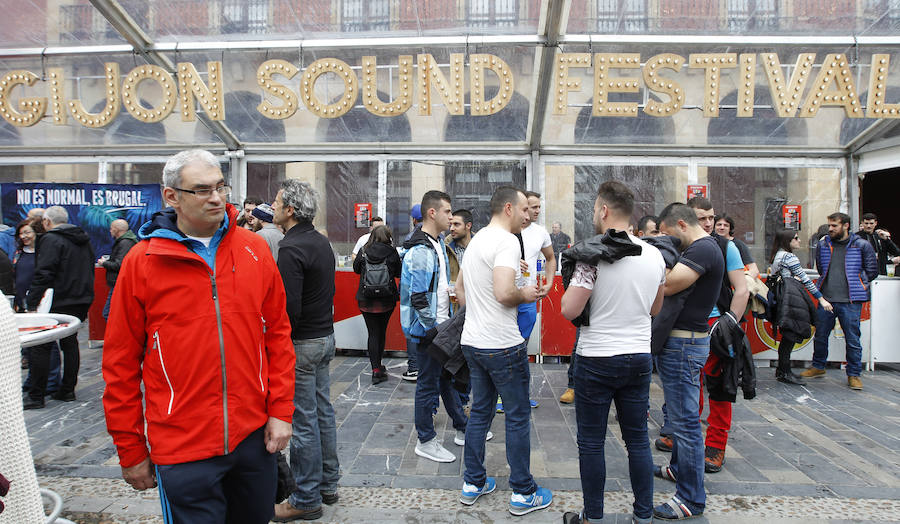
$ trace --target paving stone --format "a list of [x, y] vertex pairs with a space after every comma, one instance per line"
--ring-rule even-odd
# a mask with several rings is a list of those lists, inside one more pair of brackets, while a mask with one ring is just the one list
[[383, 475], [395, 475], [399, 469], [400, 463], [402, 458], [400, 454], [367, 455], [359, 454], [350, 469], [350, 474]]
[[409, 442], [410, 428], [414, 426], [410, 421], [406, 423], [375, 423], [368, 435], [363, 445], [365, 453], [373, 454], [380, 453], [389, 453], [396, 452], [401, 454]]
[[[897, 521], [900, 505], [900, 370], [880, 370], [874, 375], [864, 375], [865, 390], [859, 395], [846, 389], [843, 373], [830, 369], [828, 378], [811, 382], [805, 389], [782, 386], [760, 369], [758, 399], [736, 402], [725, 470], [705, 478], [710, 501], [706, 515], [710, 522], [747, 523], [880, 522]], [[505, 415], [495, 415], [494, 439], [486, 444], [486, 470], [498, 479], [498, 492], [468, 509], [457, 502], [463, 469], [463, 449], [452, 444], [454, 429], [443, 408], [434, 419], [438, 436], [458, 458], [454, 463], [440, 464], [415, 456], [414, 395], [416, 384], [399, 378], [406, 365], [404, 357], [386, 360], [392, 378], [387, 382], [372, 387], [367, 358], [337, 356], [331, 364], [333, 397], [338, 425], [338, 453], [342, 468], [342, 504], [327, 510], [322, 522], [556, 522], [564, 510], [581, 507], [575, 409], [556, 400], [566, 386], [566, 364], [532, 364], [532, 394], [542, 405], [530, 414], [532, 472], [539, 483], [553, 490], [558, 499], [550, 509], [515, 520], [504, 510], [509, 497], [505, 442]], [[161, 522], [155, 491], [135, 492], [122, 481], [114, 446], [106, 433], [100, 398], [103, 386], [99, 371], [101, 349], [83, 349], [77, 403], [50, 402], [45, 409], [24, 413], [42, 484], [62, 490], [73, 515], [83, 515], [82, 522]], [[607, 514], [616, 521], [629, 515], [631, 500], [627, 455], [612, 408], [605, 442]], [[651, 383], [650, 446], [662, 420], [659, 408], [664, 398], [656, 375]], [[655, 482], [655, 497], [660, 502], [674, 491], [673, 483]], [[670, 455], [651, 448], [655, 464], [667, 462]], [[109, 483], [91, 493], [96, 483]]]
[[377, 420], [377, 413], [359, 412], [354, 410], [339, 427], [337, 433], [337, 442], [364, 442], [372, 428]]

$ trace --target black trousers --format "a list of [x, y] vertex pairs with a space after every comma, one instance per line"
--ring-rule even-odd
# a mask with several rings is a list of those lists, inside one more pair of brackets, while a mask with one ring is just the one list
[[778, 364], [776, 370], [776, 375], [786, 375], [791, 373], [791, 356], [792, 350], [796, 342], [788, 337], [782, 336], [782, 339], [779, 344], [778, 349]]
[[385, 349], [385, 341], [388, 324], [393, 312], [393, 307], [391, 310], [380, 313], [374, 313], [362, 312], [363, 317], [368, 331], [368, 340], [367, 349], [373, 371], [382, 367], [382, 360]]
[[58, 351], [57, 342], [50, 343], [29, 347], [29, 369], [30, 381], [28, 391], [29, 397], [35, 400], [42, 400], [46, 394], [46, 390], [48, 381], [51, 363], [51, 351]]
[[276, 455], [268, 452], [264, 445], [264, 426], [250, 434], [231, 453], [193, 462], [170, 465], [160, 465], [156, 467], [158, 487], [164, 522], [168, 524], [267, 524], [274, 514], [277, 468]]
[[[77, 332], [59, 340], [59, 346], [63, 354], [63, 374], [58, 394], [74, 393], [77, 381], [80, 364], [80, 352]], [[50, 308], [52, 313], [66, 314], [76, 317], [83, 322], [86, 318], [91, 304], [54, 307]], [[46, 367], [42, 358], [41, 364], [43, 368], [41, 377], [33, 377], [35, 380], [34, 387], [39, 387], [41, 392], [46, 386], [46, 382], [49, 369], [49, 352], [47, 352]], [[33, 394], [33, 398], [39, 398]]]

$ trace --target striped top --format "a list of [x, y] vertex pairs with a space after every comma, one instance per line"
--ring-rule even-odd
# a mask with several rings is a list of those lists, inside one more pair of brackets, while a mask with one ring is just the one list
[[795, 278], [803, 283], [812, 295], [817, 299], [821, 298], [822, 294], [803, 269], [796, 255], [780, 248], [775, 256], [770, 269], [770, 274], [775, 275], [779, 274], [784, 278]]

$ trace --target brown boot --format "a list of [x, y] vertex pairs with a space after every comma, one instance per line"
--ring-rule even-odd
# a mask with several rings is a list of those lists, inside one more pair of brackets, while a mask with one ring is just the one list
[[826, 376], [826, 371], [824, 369], [820, 369], [811, 367], [800, 373], [800, 376], [804, 378], [818, 378]]
[[848, 376], [848, 387], [853, 390], [862, 390], [863, 386], [860, 377], [856, 376]]
[[715, 473], [721, 471], [725, 458], [725, 450], [723, 450], [707, 446], [705, 449], [705, 473]]
[[574, 402], [574, 388], [567, 388], [563, 394], [559, 397], [559, 402], [565, 404], [570, 404]]
[[321, 506], [311, 509], [297, 509], [288, 501], [286, 501], [275, 505], [275, 513], [272, 522], [291, 522], [297, 520], [314, 520], [322, 517], [323, 511]]

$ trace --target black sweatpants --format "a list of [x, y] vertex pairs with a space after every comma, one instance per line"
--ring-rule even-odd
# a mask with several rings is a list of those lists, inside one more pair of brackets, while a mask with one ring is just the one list
[[266, 450], [264, 440], [264, 426], [249, 435], [229, 454], [198, 461], [172, 465], [156, 465], [158, 487], [164, 522], [168, 524], [267, 524], [274, 514], [277, 469], [276, 456]]

